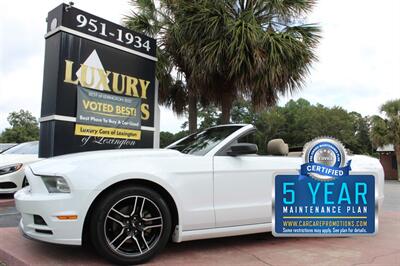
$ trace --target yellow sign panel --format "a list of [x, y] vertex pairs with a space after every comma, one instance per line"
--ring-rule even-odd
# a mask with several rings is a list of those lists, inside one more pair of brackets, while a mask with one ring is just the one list
[[141, 131], [139, 130], [135, 130], [116, 128], [111, 128], [98, 126], [88, 125], [76, 124], [75, 129], [75, 135], [88, 136], [99, 137], [116, 138], [127, 139], [140, 140], [141, 138]]

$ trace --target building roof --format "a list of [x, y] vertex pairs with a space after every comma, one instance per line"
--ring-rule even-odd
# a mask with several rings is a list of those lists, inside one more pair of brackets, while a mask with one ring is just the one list
[[377, 148], [377, 152], [393, 152], [394, 150], [394, 145], [392, 144], [387, 144], [389, 145], [385, 145]]

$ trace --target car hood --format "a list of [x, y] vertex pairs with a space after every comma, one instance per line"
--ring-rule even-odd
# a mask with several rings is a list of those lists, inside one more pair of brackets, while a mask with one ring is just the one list
[[102, 165], [105, 163], [110, 163], [114, 161], [143, 159], [148, 158], [152, 158], [153, 161], [164, 157], [181, 156], [185, 155], [175, 150], [165, 149], [122, 149], [120, 150], [109, 150], [85, 152], [76, 153], [58, 156], [47, 159], [31, 164], [30, 166], [33, 172], [37, 174], [40, 173], [54, 173], [58, 172], [62, 169], [68, 170], [69, 167], [82, 166], [92, 164], [97, 164]]
[[28, 164], [29, 163], [39, 160], [38, 156], [37, 155], [29, 154], [0, 154], [0, 167], [18, 163]]

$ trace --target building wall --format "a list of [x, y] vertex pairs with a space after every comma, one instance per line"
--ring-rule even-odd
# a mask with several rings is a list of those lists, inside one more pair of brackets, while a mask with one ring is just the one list
[[395, 161], [395, 156], [394, 152], [381, 152], [380, 155], [380, 161], [384, 169], [385, 177], [385, 179], [398, 179], [397, 174], [396, 164], [394, 163]]

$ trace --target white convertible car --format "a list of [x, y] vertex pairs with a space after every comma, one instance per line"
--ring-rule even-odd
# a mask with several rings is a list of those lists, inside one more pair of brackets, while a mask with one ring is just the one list
[[[17, 208], [22, 214], [20, 226], [27, 237], [47, 242], [72, 245], [79, 245], [90, 240], [98, 252], [113, 262], [120, 264], [141, 263], [149, 259], [161, 250], [171, 238], [174, 242], [272, 231], [271, 215], [272, 175], [278, 171], [298, 171], [303, 162], [299, 154], [288, 154], [288, 146], [281, 140], [270, 141], [267, 150], [270, 155], [257, 155], [257, 145], [249, 143], [256, 129], [251, 125], [239, 125], [235, 124], [214, 127], [189, 136], [174, 143], [166, 149], [113, 150], [81, 153], [56, 157], [35, 163], [25, 170], [30, 185], [15, 194]], [[374, 172], [379, 177], [377, 193], [380, 202], [383, 198], [383, 171], [378, 159], [357, 155], [352, 157], [352, 170]]]

